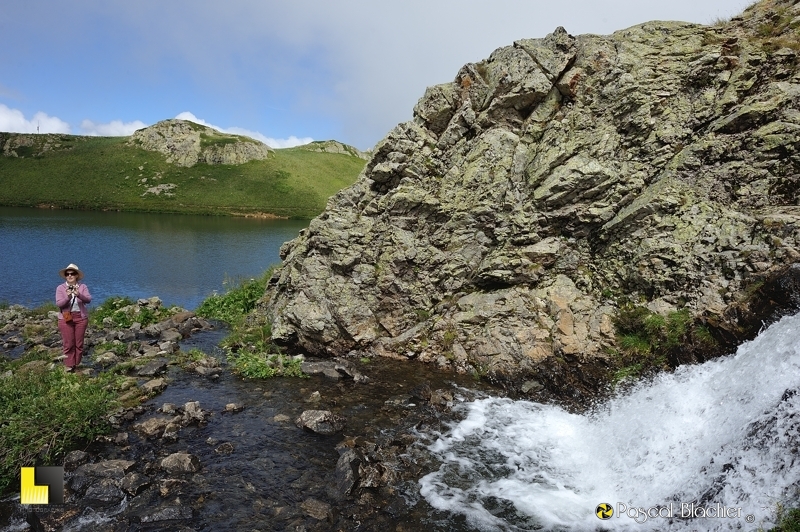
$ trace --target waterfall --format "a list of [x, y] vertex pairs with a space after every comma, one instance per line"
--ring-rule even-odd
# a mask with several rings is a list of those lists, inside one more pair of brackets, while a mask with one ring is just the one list
[[[459, 405], [463, 419], [435, 438], [430, 448], [442, 466], [420, 480], [421, 495], [436, 509], [463, 515], [476, 530], [754, 530], [760, 526], [767, 530], [774, 525], [777, 506], [799, 507], [800, 467], [800, 393], [794, 394], [800, 384], [800, 314], [783, 318], [732, 354], [699, 365], [685, 366], [640, 385], [584, 415], [573, 414], [555, 406], [490, 397]], [[614, 514], [602, 521], [596, 514], [599, 504], [609, 504]]]

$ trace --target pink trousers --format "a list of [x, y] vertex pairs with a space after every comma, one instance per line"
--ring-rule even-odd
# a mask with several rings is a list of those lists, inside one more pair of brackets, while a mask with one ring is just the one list
[[81, 363], [84, 347], [84, 337], [88, 322], [87, 318], [74, 318], [70, 323], [62, 319], [58, 319], [58, 326], [63, 342], [63, 352], [66, 357], [64, 362], [67, 367], [74, 367]]

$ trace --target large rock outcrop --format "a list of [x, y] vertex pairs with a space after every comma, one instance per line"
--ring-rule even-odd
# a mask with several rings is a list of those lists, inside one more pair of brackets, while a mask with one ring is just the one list
[[800, 158], [800, 74], [798, 67], [800, 8], [794, 1], [762, 1], [729, 22], [708, 26], [675, 22], [650, 22], [605, 36], [571, 36], [561, 27], [543, 39], [522, 39], [459, 71], [454, 82], [429, 88], [415, 107], [413, 120], [396, 126], [378, 146], [358, 181], [331, 199], [324, 213], [281, 250], [284, 263], [271, 280], [262, 306], [277, 341], [317, 354], [338, 354], [359, 348], [390, 356], [407, 357], [497, 377], [591, 380], [583, 372], [603, 361], [615, 342], [613, 318], [622, 297], [644, 302], [657, 313], [686, 307], [696, 318], [736, 327], [731, 310], [759, 279], [777, 275], [800, 258]]
[[152, 126], [138, 130], [130, 137], [128, 143], [150, 151], [154, 151], [164, 154], [167, 158], [167, 162], [186, 167], [191, 167], [198, 163], [235, 165], [245, 163], [252, 160], [262, 160], [268, 157], [270, 150], [266, 145], [249, 137], [225, 134], [213, 129], [185, 120], [172, 119], [159, 122]]

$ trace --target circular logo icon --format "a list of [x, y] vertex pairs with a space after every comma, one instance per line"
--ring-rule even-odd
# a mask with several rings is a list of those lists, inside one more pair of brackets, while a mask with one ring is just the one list
[[607, 503], [600, 503], [596, 508], [596, 514], [599, 519], [604, 520], [610, 519], [613, 515], [614, 511], [611, 505]]

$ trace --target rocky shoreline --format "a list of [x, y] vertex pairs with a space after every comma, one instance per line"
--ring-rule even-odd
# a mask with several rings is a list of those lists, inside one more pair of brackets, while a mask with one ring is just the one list
[[[395, 361], [372, 362], [355, 355], [334, 359], [306, 359], [301, 367], [309, 379], [295, 379], [286, 386], [290, 379], [245, 382], [231, 375], [220, 352], [187, 357], [179, 344], [215, 331], [215, 325], [179, 308], [170, 318], [147, 327], [91, 328], [87, 334], [88, 357], [77, 375], [89, 378], [106, 371], [123, 371], [128, 385], [118, 393], [121, 406], [107, 416], [111, 431], [64, 456], [66, 491], [64, 508], [22, 506], [12, 495], [0, 501], [0, 524], [27, 522], [31, 530], [54, 530], [65, 526], [95, 530], [151, 530], [166, 526], [176, 530], [191, 530], [206, 519], [220, 481], [216, 467], [254, 443], [241, 428], [220, 434], [219, 424], [248, 425], [279, 429], [300, 446], [311, 445], [329, 456], [282, 488], [294, 497], [277, 496], [257, 512], [270, 518], [273, 529], [350, 530], [358, 522], [387, 527], [414, 514], [401, 495], [404, 486], [415, 483], [428, 460], [417, 431], [428, 426], [439, 427], [451, 417], [454, 404], [473, 392], [462, 387], [471, 383], [467, 377], [457, 389], [447, 373], [424, 377], [404, 363]], [[0, 310], [0, 346], [5, 354], [18, 359], [23, 350], [48, 350], [50, 361], [37, 359], [5, 372], [1, 378], [13, 378], [18, 371], [60, 371], [60, 340], [51, 314], [39, 315], [19, 305]], [[244, 400], [223, 403], [218, 396], [230, 394], [231, 386], [246, 390]], [[157, 297], [136, 302], [143, 308], [155, 308], [161, 304]], [[191, 399], [175, 403], [163, 400], [174, 388], [177, 396]], [[255, 451], [256, 460], [266, 460], [270, 450]], [[286, 400], [284, 389], [292, 390], [293, 398]], [[275, 414], [265, 418], [260, 412], [264, 409]]]

